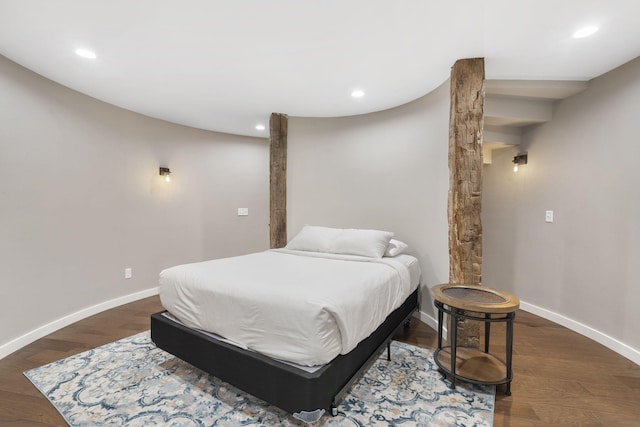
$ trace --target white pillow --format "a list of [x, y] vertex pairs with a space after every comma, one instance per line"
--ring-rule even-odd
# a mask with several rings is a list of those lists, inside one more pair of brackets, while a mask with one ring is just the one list
[[286, 245], [285, 249], [294, 250], [309, 251], [363, 256], [367, 257], [380, 258], [383, 256], [394, 233], [376, 230], [344, 229], [305, 225], [299, 233]]
[[331, 252], [331, 249], [333, 242], [342, 231], [341, 229], [307, 225], [305, 225], [297, 235], [287, 244], [285, 248], [291, 250], [296, 250], [320, 252]]
[[332, 247], [332, 253], [341, 254], [356, 255], [374, 258], [382, 258], [390, 241], [393, 236], [392, 232], [376, 230], [346, 229], [336, 238]]
[[408, 248], [407, 244], [401, 241], [393, 239], [391, 239], [387, 248], [384, 256], [391, 257], [404, 253]]

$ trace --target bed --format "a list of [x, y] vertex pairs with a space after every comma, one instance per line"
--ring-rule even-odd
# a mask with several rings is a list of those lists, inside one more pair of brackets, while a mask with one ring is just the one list
[[391, 233], [374, 230], [346, 230], [307, 226], [284, 248], [236, 257], [177, 266], [160, 273], [160, 297], [165, 311], [151, 316], [151, 335], [157, 346], [229, 383], [306, 421], [316, 420], [327, 408], [333, 412], [348, 388], [389, 343], [396, 330], [407, 323], [418, 306], [418, 288], [420, 269], [416, 259], [404, 253], [407, 245], [392, 239]]

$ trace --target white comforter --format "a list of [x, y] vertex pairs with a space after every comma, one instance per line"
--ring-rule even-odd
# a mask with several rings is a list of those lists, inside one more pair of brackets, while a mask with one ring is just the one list
[[327, 363], [339, 354], [346, 354], [378, 327], [390, 312], [401, 304], [417, 285], [411, 283], [408, 267], [390, 258], [381, 259], [292, 251], [281, 249], [262, 252], [243, 256], [176, 266], [160, 272], [160, 294], [162, 305], [172, 314], [187, 326], [218, 334], [240, 346], [254, 350], [274, 358], [310, 366]]

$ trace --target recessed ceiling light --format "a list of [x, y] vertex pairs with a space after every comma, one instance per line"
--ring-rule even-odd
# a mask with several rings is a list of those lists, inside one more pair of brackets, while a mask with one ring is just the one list
[[79, 56], [88, 59], [93, 59], [97, 58], [97, 57], [96, 53], [92, 51], [87, 49], [80, 48], [75, 50], [75, 53]]
[[359, 90], [354, 90], [351, 94], [352, 97], [356, 98], [360, 98], [364, 96], [364, 91], [357, 89]]
[[597, 26], [588, 26], [582, 28], [578, 30], [573, 34], [573, 38], [584, 38], [592, 35], [596, 33], [599, 29]]
[[261, 124], [259, 124], [255, 126], [255, 130], [256, 129], [260, 131], [265, 130], [265, 125]]

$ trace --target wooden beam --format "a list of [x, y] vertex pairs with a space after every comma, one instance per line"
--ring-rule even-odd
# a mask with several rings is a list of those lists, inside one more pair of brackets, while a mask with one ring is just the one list
[[287, 144], [288, 115], [277, 113], [272, 113], [270, 117], [270, 230], [270, 248], [279, 248], [283, 247], [287, 244], [286, 197]]
[[[485, 75], [483, 58], [457, 60], [452, 69], [450, 90], [451, 100], [450, 111], [449, 156], [450, 183], [448, 203], [450, 271], [448, 283], [481, 285], [482, 253], [481, 198], [482, 194], [482, 171], [483, 163], [482, 154], [484, 107], [484, 85]], [[477, 322], [461, 321], [458, 326], [459, 345], [478, 347], [479, 341], [479, 328]]]

